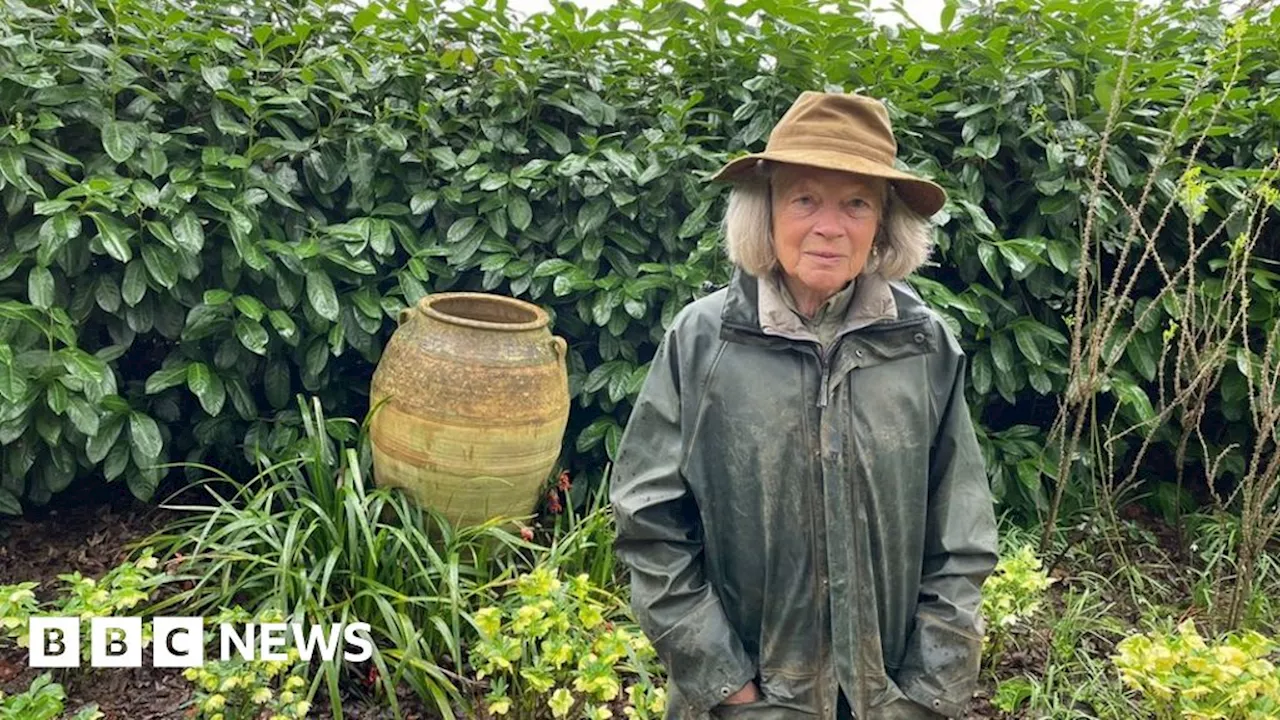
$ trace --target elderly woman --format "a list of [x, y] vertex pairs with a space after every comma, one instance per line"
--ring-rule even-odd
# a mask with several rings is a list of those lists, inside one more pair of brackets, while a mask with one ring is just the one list
[[924, 263], [930, 249], [929, 218], [947, 199], [940, 186], [895, 168], [896, 144], [884, 105], [862, 96], [805, 92], [772, 131], [766, 151], [730, 162], [713, 179], [734, 183], [724, 224], [729, 257], [737, 265], [731, 285], [684, 307], [664, 336], [622, 440], [612, 476], [618, 555], [631, 571], [633, 609], [669, 674], [668, 718], [931, 718], [959, 716], [976, 686], [981, 648], [980, 592], [998, 557], [992, 499], [964, 394], [966, 358], [946, 326], [902, 280]]

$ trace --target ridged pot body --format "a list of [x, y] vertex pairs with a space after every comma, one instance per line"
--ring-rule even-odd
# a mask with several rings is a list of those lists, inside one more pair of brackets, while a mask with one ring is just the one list
[[375, 477], [378, 485], [402, 488], [419, 504], [437, 509], [456, 526], [477, 525], [497, 516], [510, 517], [531, 515], [559, 455], [568, 418], [569, 401], [564, 339], [551, 335], [546, 313], [537, 306], [505, 296], [482, 293], [440, 293], [424, 297], [415, 307], [405, 309], [374, 373], [371, 389], [372, 417], [370, 427]]

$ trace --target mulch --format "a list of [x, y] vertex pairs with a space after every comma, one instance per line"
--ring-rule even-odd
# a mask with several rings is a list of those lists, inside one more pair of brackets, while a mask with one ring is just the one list
[[[0, 585], [39, 581], [36, 593], [41, 600], [50, 599], [63, 585], [57, 575], [75, 572], [96, 578], [126, 559], [133, 543], [162, 528], [173, 515], [135, 500], [120, 488], [79, 493], [55, 507], [31, 509], [25, 518], [0, 520]], [[183, 706], [191, 696], [180, 669], [155, 668], [147, 666], [131, 669], [71, 669], [43, 670], [29, 667], [26, 649], [0, 648], [0, 690], [15, 694], [26, 690], [32, 680], [43, 672], [51, 672], [67, 691], [66, 709], [69, 715], [88, 703], [96, 703], [107, 719], [152, 720], [184, 717]]]

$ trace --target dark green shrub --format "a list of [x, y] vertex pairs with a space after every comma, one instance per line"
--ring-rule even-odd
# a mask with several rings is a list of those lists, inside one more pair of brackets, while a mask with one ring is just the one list
[[[333, 414], [363, 415], [369, 378], [400, 309], [430, 290], [481, 289], [521, 296], [553, 309], [556, 332], [569, 338], [574, 413], [566, 443], [577, 467], [597, 467], [616, 443], [657, 337], [678, 308], [728, 273], [717, 243], [721, 195], [701, 180], [728, 155], [761, 147], [772, 124], [801, 88], [837, 87], [884, 97], [891, 105], [905, 163], [939, 178], [953, 199], [940, 216], [938, 264], [915, 284], [950, 319], [973, 352], [972, 393], [999, 496], [1028, 511], [1044, 503], [1044, 434], [1065, 385], [1084, 193], [1112, 100], [1123, 105], [1105, 152], [1106, 175], [1124, 197], [1137, 198], [1153, 146], [1173, 132], [1177, 151], [1189, 145], [1207, 106], [1173, 128], [1174, 114], [1194, 92], [1206, 51], [1224, 46], [1225, 22], [1215, 3], [1167, 2], [1145, 25], [1127, 89], [1115, 91], [1133, 3], [1015, 0], [951, 17], [943, 33], [878, 28], [851, 2], [828, 14], [798, 0], [702, 8], [650, 0], [590, 14], [567, 5], [525, 22], [481, 6], [446, 12], [434, 3], [372, 4], [353, 14], [305, 3], [8, 2], [0, 8], [0, 287], [1, 507], [44, 502], [79, 476], [125, 478], [141, 498], [153, 494], [164, 461], [260, 459], [298, 439], [300, 418], [288, 409], [295, 392], [314, 393]], [[1199, 157], [1210, 177], [1205, 225], [1216, 223], [1277, 141], [1280, 13], [1256, 16], [1245, 30], [1241, 76]], [[1138, 418], [1149, 412], [1167, 317], [1162, 312], [1131, 343], [1107, 394]], [[1206, 450], [1216, 452], [1241, 434], [1240, 379], [1228, 374], [1211, 412], [1225, 422]], [[1266, 325], [1276, 311], [1271, 271], [1259, 264], [1252, 323]], [[1154, 203], [1176, 196], [1180, 169], [1154, 185]], [[1179, 216], [1164, 227], [1172, 257], [1189, 222]], [[1134, 295], [1140, 304], [1161, 278], [1147, 267]], [[1098, 221], [1119, 229], [1127, 220], [1112, 202]], [[1123, 248], [1105, 244], [1103, 264]], [[1244, 466], [1234, 455], [1222, 472]]]

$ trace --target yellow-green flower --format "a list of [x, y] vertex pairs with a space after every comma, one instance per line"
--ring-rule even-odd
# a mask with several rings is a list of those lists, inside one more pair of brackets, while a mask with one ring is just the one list
[[304, 679], [298, 676], [290, 676], [285, 682], [284, 687], [289, 690], [296, 690], [302, 688], [306, 683]]
[[611, 701], [617, 698], [620, 692], [620, 685], [616, 677], [609, 676], [605, 676], [596, 679], [593, 684], [593, 693], [599, 701]]
[[255, 704], [261, 705], [266, 703], [271, 700], [273, 694], [269, 687], [263, 687], [256, 690], [252, 696], [251, 700]]
[[1220, 646], [1215, 648], [1213, 652], [1219, 663], [1230, 666], [1234, 669], [1243, 669], [1244, 665], [1248, 663], [1250, 659], [1246, 653], [1238, 648], [1230, 646]]
[[588, 720], [611, 720], [613, 713], [607, 706], [593, 706], [588, 711], [587, 716]]
[[649, 640], [642, 634], [634, 637], [631, 641], [631, 646], [633, 650], [639, 657], [644, 658], [656, 654]]
[[584, 573], [578, 575], [570, 580], [568, 589], [571, 594], [579, 599], [585, 599], [590, 592], [591, 586], [589, 575]]
[[525, 668], [521, 670], [520, 674], [523, 679], [529, 683], [529, 689], [536, 694], [543, 694], [550, 690], [555, 684], [555, 680], [550, 673], [543, 668]]
[[488, 708], [491, 713], [495, 715], [505, 715], [510, 711], [511, 701], [509, 697], [503, 696], [488, 703]]
[[1188, 619], [1179, 624], [1178, 631], [1181, 638], [1186, 642], [1188, 646], [1194, 649], [1202, 649], [1206, 647], [1205, 643], [1197, 631], [1193, 620]]
[[225, 706], [226, 698], [221, 694], [214, 694], [207, 699], [204, 704], [205, 709], [210, 710], [220, 710]]
[[550, 662], [558, 669], [571, 663], [573, 659], [573, 648], [568, 643], [561, 641], [547, 656]]
[[536, 605], [526, 605], [519, 608], [512, 626], [513, 631], [518, 634], [525, 634], [531, 627], [535, 623], [545, 617], [545, 613], [542, 608]]
[[295, 706], [295, 714], [299, 717], [304, 717], [312, 705], [306, 700], [301, 700]]
[[564, 688], [558, 688], [552, 695], [548, 702], [548, 706], [552, 711], [554, 717], [559, 718], [566, 717], [572, 708], [574, 703], [574, 699], [570, 691]]
[[653, 689], [653, 694], [647, 707], [650, 712], [660, 716], [665, 713], [667, 705], [667, 695], [665, 687], [658, 687]]
[[528, 599], [541, 598], [551, 595], [560, 588], [561, 583], [557, 576], [557, 572], [544, 566], [540, 566], [517, 579], [517, 588], [521, 595]]
[[1208, 695], [1213, 692], [1210, 688], [1204, 685], [1195, 685], [1181, 689], [1183, 696], [1187, 698], [1194, 699]]
[[500, 632], [502, 620], [501, 611], [495, 607], [487, 607], [478, 611], [475, 615], [475, 621], [478, 628], [483, 635], [492, 637], [497, 635]]
[[586, 605], [581, 608], [579, 612], [579, 619], [584, 629], [591, 630], [600, 625], [604, 622], [604, 618], [599, 608], [593, 605]]

